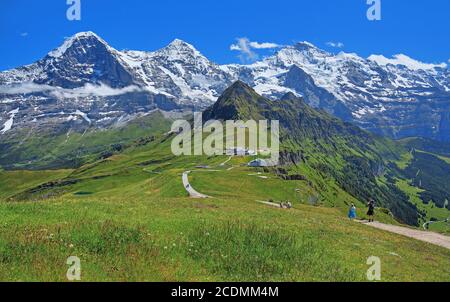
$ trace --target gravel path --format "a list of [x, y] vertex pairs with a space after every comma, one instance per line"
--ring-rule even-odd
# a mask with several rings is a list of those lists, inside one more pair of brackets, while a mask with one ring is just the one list
[[256, 201], [259, 203], [274, 207], [279, 208], [280, 208], [280, 204], [279, 203], [275, 203], [266, 201]]
[[230, 160], [231, 162], [231, 160], [233, 156], [230, 156], [226, 161], [220, 164], [220, 166], [225, 166], [225, 164], [227, 164]]
[[192, 171], [185, 171], [182, 176], [182, 180], [184, 187], [189, 194], [191, 198], [209, 198], [209, 196], [202, 194], [198, 192], [190, 185], [189, 181], [188, 176], [191, 172]]
[[391, 225], [385, 224], [378, 222], [373, 222], [369, 223], [366, 221], [360, 222], [368, 226], [398, 234], [411, 238], [413, 238], [425, 242], [440, 246], [445, 248], [450, 249], [450, 237], [442, 234], [431, 232], [417, 230], [405, 227]]

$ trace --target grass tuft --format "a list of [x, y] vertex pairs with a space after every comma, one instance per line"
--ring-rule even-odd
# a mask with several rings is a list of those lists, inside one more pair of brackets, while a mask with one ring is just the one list
[[221, 275], [227, 280], [237, 281], [242, 280], [261, 281], [265, 280], [278, 281], [308, 280], [335, 281], [343, 281], [356, 280], [357, 276], [355, 272], [349, 269], [344, 269], [345, 265], [339, 262], [329, 250], [321, 243], [319, 238], [313, 234], [305, 233], [300, 237], [288, 230], [276, 229], [271, 229], [253, 224], [245, 224], [238, 221], [219, 224], [210, 224], [197, 227], [191, 234], [189, 238], [189, 254], [194, 260], [202, 262], [204, 266], [214, 274]]

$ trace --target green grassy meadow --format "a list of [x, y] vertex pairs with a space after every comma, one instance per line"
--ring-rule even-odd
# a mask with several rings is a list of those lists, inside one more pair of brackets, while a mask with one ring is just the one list
[[[311, 183], [299, 180], [285, 181], [270, 171], [249, 168], [243, 165], [251, 158], [234, 158], [224, 166], [220, 166], [228, 157], [175, 157], [168, 152], [170, 140], [164, 139], [144, 145], [137, 145], [109, 158], [88, 164], [74, 170], [19, 172], [0, 171], [0, 281], [66, 281], [67, 258], [72, 255], [81, 259], [82, 281], [366, 281], [367, 259], [371, 256], [380, 257], [382, 265], [382, 281], [450, 281], [450, 251], [446, 249], [349, 221], [346, 217], [347, 205], [353, 201], [358, 207], [358, 215], [364, 219], [365, 205], [342, 190], [330, 180], [316, 180], [308, 167], [301, 168]], [[193, 171], [189, 177], [192, 186], [212, 199], [190, 199], [183, 187], [180, 175], [187, 170]], [[280, 209], [260, 204], [258, 200], [290, 200], [295, 207], [290, 210]], [[379, 211], [377, 220], [397, 224], [392, 217]], [[198, 169], [197, 165], [207, 165], [210, 169]], [[311, 203], [311, 196], [317, 196], [317, 202]]]

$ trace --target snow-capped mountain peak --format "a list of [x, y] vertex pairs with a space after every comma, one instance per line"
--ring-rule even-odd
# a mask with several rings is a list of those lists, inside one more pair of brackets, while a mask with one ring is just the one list
[[193, 51], [197, 51], [193, 45], [186, 42], [182, 40], [177, 38], [178, 39], [174, 39], [167, 47], [168, 48], [181, 50], [185, 50], [187, 49]]
[[81, 44], [82, 50], [87, 51], [83, 47], [83, 45], [89, 45], [98, 44], [98, 43], [103, 45], [111, 50], [113, 50], [105, 41], [92, 31], [85, 32], [80, 32], [66, 39], [62, 45], [49, 53], [48, 55], [49, 57], [58, 58], [62, 57], [66, 53], [68, 49], [72, 48], [76, 43]]
[[195, 60], [207, 65], [212, 63], [204, 56], [192, 45], [184, 41], [179, 39], [174, 39], [170, 44], [163, 48], [152, 53], [156, 57], [163, 57], [168, 60], [172, 61]]
[[300, 51], [302, 51], [314, 49], [320, 49], [313, 44], [309, 42], [306, 41], [296, 42], [293, 46], [290, 47], [293, 47]]
[[424, 63], [411, 58], [403, 54], [397, 54], [390, 59], [382, 55], [372, 55], [368, 57], [368, 60], [375, 62], [381, 66], [393, 65], [396, 66], [400, 65], [408, 68], [415, 71], [420, 70], [432, 70], [436, 68], [447, 68], [447, 63], [435, 64]]

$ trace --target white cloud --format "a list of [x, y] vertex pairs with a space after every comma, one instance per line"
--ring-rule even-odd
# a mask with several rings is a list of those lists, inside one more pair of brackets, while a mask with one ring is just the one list
[[23, 37], [27, 37], [29, 35], [28, 32], [23, 32], [19, 34], [21, 35], [19, 36]]
[[250, 46], [253, 48], [258, 49], [267, 49], [278, 48], [282, 46], [275, 43], [265, 42], [261, 43], [255, 42], [250, 42]]
[[241, 49], [241, 47], [240, 46], [236, 44], [232, 44], [230, 47], [230, 50], [235, 51], [240, 51]]
[[97, 85], [87, 84], [82, 87], [71, 89], [67, 89], [59, 87], [33, 83], [26, 83], [14, 85], [0, 85], [0, 94], [4, 94], [11, 95], [20, 94], [43, 93], [50, 95], [58, 99], [68, 99], [80, 97], [104, 97], [122, 95], [128, 93], [146, 91], [138, 86], [130, 86], [116, 89], [103, 84], [96, 86]]
[[341, 42], [330, 42], [332, 41], [328, 42], [327, 41], [326, 45], [331, 47], [338, 48], [343, 48], [344, 46], [345, 45]]
[[251, 41], [247, 38], [243, 38], [237, 38], [237, 43], [230, 46], [230, 50], [237, 51], [241, 52], [240, 57], [241, 61], [246, 62], [250, 62], [254, 61], [258, 59], [258, 54], [252, 49], [270, 49], [279, 48], [283, 46], [275, 43], [267, 42], [260, 43], [255, 41]]
[[253, 51], [248, 38], [238, 38], [237, 40], [237, 44], [234, 44], [230, 46], [230, 50], [234, 51], [238, 51], [241, 52], [240, 58], [242, 62], [249, 62], [254, 61], [258, 59], [258, 54]]
[[407, 56], [403, 54], [398, 54], [393, 56], [393, 58], [387, 58], [382, 55], [371, 55], [368, 59], [377, 63], [380, 65], [385, 66], [389, 64], [396, 65], [403, 65], [407, 67], [412, 70], [429, 70], [437, 67], [444, 68], [448, 67], [446, 63], [434, 64], [426, 63], [418, 61]]

